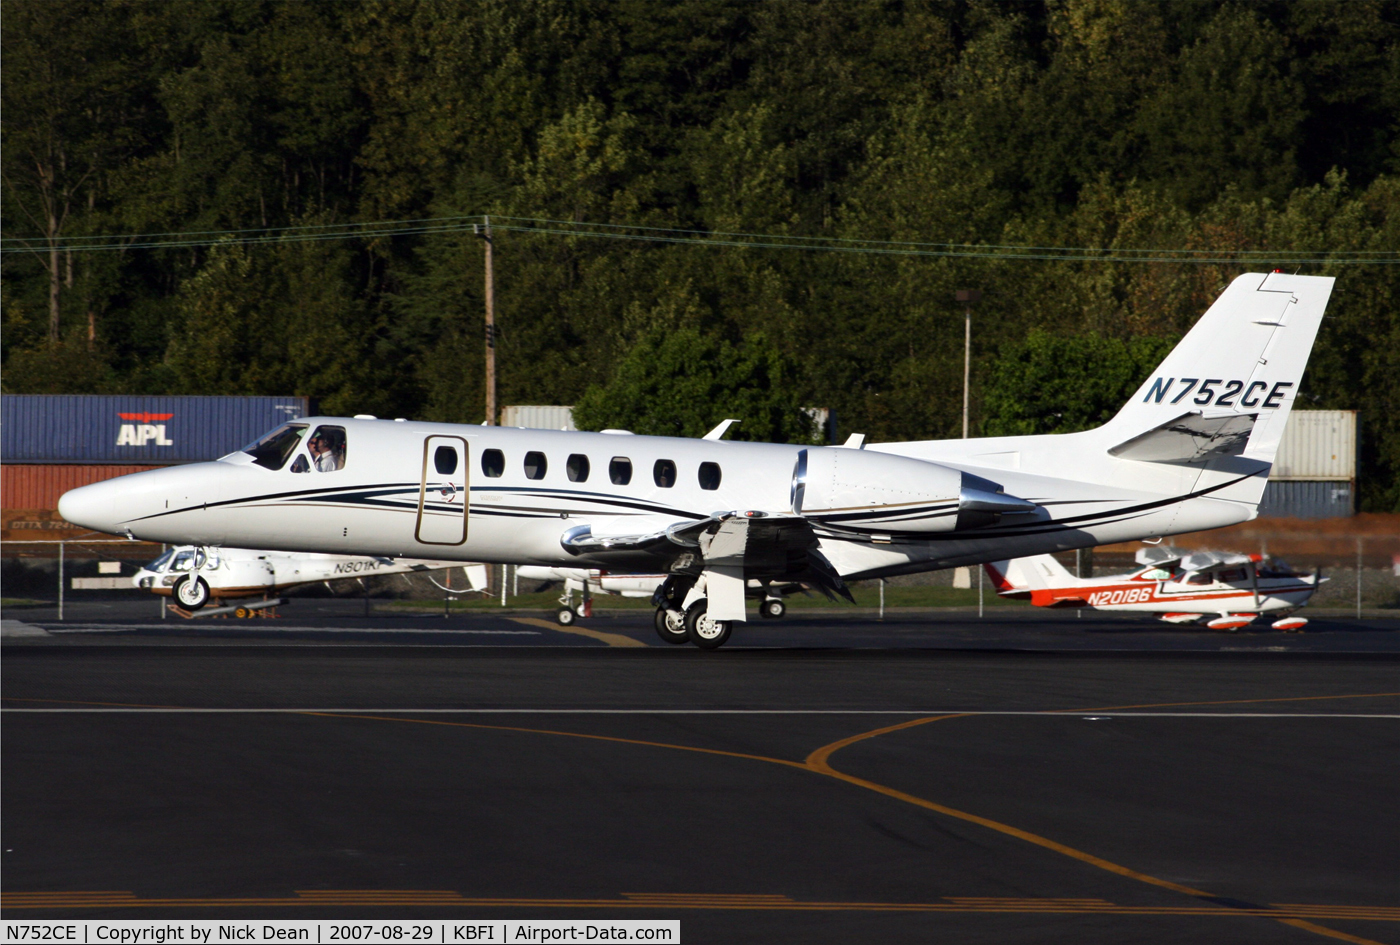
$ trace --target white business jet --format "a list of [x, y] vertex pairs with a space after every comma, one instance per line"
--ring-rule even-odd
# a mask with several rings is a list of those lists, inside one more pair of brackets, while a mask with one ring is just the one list
[[481, 565], [464, 566], [457, 561], [277, 552], [226, 547], [184, 546], [177, 546], [141, 568], [132, 578], [133, 585], [161, 596], [169, 596], [187, 612], [197, 611], [213, 600], [226, 600], [278, 593], [299, 586], [330, 581], [463, 567], [466, 584], [461, 591], [480, 591], [486, 589], [486, 568]]
[[216, 461], [138, 473], [69, 491], [58, 504], [64, 519], [86, 528], [162, 542], [582, 568], [669, 575], [655, 598], [669, 633], [706, 649], [721, 646], [745, 615], [745, 582], [801, 583], [850, 598], [845, 582], [1223, 527], [1254, 518], [1334, 280], [1277, 273], [1238, 276], [1112, 420], [1097, 429], [1072, 434], [873, 444], [856, 434], [842, 447], [784, 445], [704, 439], [633, 436], [624, 431], [572, 432], [328, 417], [301, 418]]

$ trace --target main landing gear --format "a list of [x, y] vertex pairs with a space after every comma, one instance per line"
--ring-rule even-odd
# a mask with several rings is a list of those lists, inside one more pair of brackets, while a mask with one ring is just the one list
[[695, 591], [696, 577], [672, 573], [656, 592], [652, 600], [658, 606], [654, 616], [654, 626], [657, 633], [666, 643], [676, 645], [688, 642], [702, 649], [716, 649], [728, 641], [732, 631], [731, 622], [714, 620], [708, 615], [707, 600]]
[[728, 640], [732, 631], [732, 622], [715, 620], [708, 615], [707, 601], [703, 598], [696, 601], [687, 609], [684, 619], [685, 631], [690, 642], [701, 649], [714, 650], [724, 645]]
[[676, 645], [687, 643], [689, 638], [685, 626], [685, 615], [675, 610], [668, 610], [665, 606], [657, 607], [654, 617], [654, 626], [659, 637], [666, 643]]

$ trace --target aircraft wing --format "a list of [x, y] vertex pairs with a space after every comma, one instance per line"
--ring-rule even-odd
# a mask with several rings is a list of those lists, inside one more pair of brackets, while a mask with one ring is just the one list
[[819, 541], [810, 521], [799, 515], [752, 512], [716, 513], [707, 519], [675, 522], [625, 534], [598, 533], [588, 524], [567, 530], [560, 539], [565, 551], [605, 566], [635, 567], [639, 557], [658, 559], [672, 572], [695, 574], [723, 569], [739, 580], [755, 579], [811, 584], [830, 596], [834, 592], [854, 601], [836, 570], [819, 550]]
[[1109, 449], [1109, 454], [1121, 459], [1166, 463], [1194, 463], [1213, 456], [1235, 456], [1244, 452], [1258, 414], [1224, 414], [1212, 416], [1192, 410]]

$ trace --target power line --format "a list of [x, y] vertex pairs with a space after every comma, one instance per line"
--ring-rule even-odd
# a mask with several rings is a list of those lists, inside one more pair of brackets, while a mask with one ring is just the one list
[[[1079, 247], [910, 241], [717, 231], [499, 216], [492, 215], [493, 227], [502, 231], [552, 236], [722, 248], [780, 249], [849, 254], [941, 258], [997, 259], [1030, 261], [1205, 264], [1344, 265], [1394, 265], [1400, 262], [1400, 253], [1364, 250], [1295, 252], [1262, 250], [1203, 250], [1180, 248]], [[482, 214], [352, 223], [134, 234], [112, 234], [70, 237], [54, 248], [27, 238], [0, 237], [0, 254], [56, 251], [67, 253], [204, 248], [222, 245], [258, 245], [434, 235], [463, 232], [484, 222]]]

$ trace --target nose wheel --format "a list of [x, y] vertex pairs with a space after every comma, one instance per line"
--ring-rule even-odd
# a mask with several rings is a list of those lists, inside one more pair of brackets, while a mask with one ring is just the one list
[[173, 590], [173, 595], [181, 607], [188, 611], [198, 610], [208, 603], [210, 596], [210, 590], [208, 584], [201, 578], [196, 575], [183, 577], [175, 586]]
[[713, 650], [725, 645], [732, 631], [732, 624], [728, 621], [716, 621], [708, 615], [707, 601], [703, 599], [693, 603], [686, 613], [685, 620], [685, 631], [690, 642], [701, 649]]

